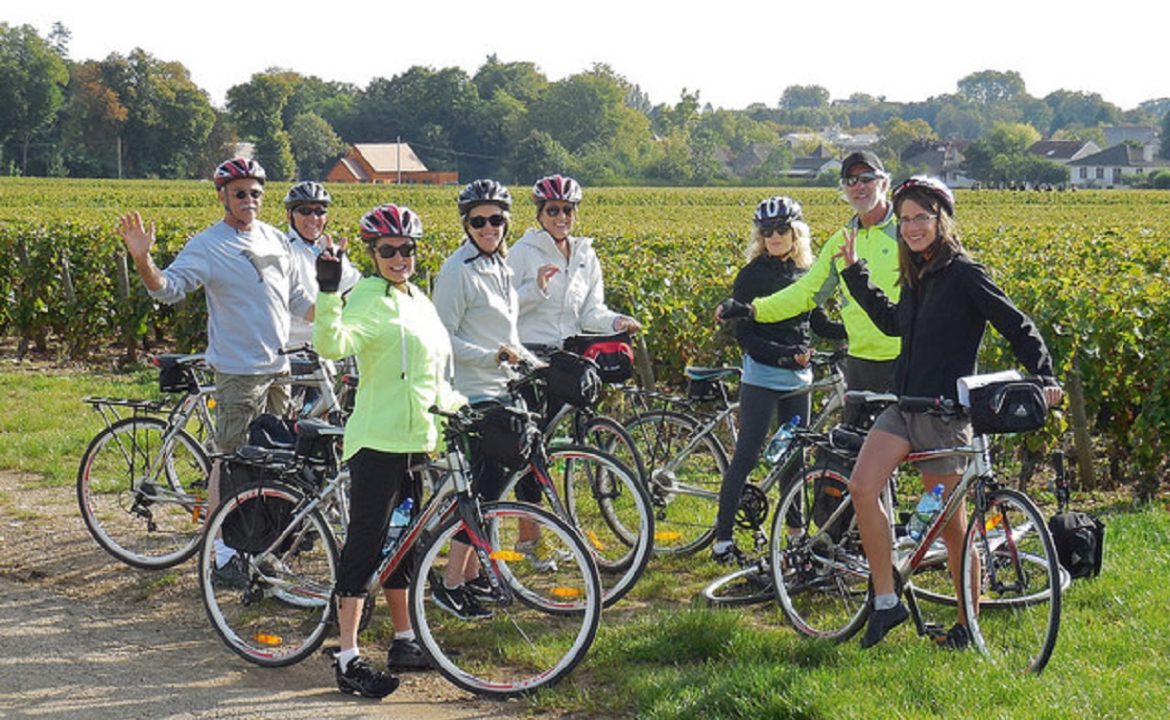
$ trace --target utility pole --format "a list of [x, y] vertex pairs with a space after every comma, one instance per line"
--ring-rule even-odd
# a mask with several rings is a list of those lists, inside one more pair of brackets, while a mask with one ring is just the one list
[[401, 155], [401, 137], [396, 135], [396, 166], [397, 176], [396, 183], [400, 185], [402, 182]]

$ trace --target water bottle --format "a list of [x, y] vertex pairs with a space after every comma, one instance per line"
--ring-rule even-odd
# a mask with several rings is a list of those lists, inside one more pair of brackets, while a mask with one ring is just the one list
[[943, 484], [937, 484], [930, 493], [925, 494], [918, 503], [909, 523], [909, 534], [914, 540], [918, 540], [927, 527], [933, 522], [935, 515], [942, 509], [944, 488]]
[[413, 498], [407, 497], [402, 502], [393, 512], [382, 552], [383, 556], [387, 556], [397, 543], [399, 538], [404, 530], [410, 522], [413, 505]]
[[795, 435], [795, 430], [799, 426], [801, 418], [799, 415], [793, 415], [786, 423], [782, 424], [773, 436], [764, 453], [764, 457], [767, 462], [773, 465], [779, 461], [786, 451]]

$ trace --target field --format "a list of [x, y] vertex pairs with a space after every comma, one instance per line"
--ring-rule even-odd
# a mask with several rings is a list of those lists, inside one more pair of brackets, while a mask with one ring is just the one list
[[[1095, 468], [1089, 487], [1134, 484], [1143, 498], [1155, 496], [1163, 480], [1170, 439], [1170, 292], [1166, 238], [1170, 236], [1170, 193], [1158, 191], [1016, 192], [959, 191], [958, 222], [965, 243], [1021, 308], [1032, 315], [1052, 350], [1060, 379], [1083, 385], [1083, 429], [1093, 442], [1080, 450]], [[175, 307], [155, 307], [127, 267], [112, 227], [120, 213], [137, 208], [158, 225], [157, 261], [163, 266], [188, 237], [221, 215], [208, 182], [181, 182], [0, 179], [0, 321], [0, 335], [18, 347], [107, 364], [121, 355], [137, 361], [144, 347], [203, 348], [204, 304], [194, 297]], [[712, 308], [727, 295], [741, 258], [754, 204], [774, 191], [766, 189], [588, 189], [578, 230], [595, 237], [605, 272], [609, 304], [642, 320], [645, 340], [660, 382], [679, 384], [683, 365], [739, 361], [733, 341], [712, 322]], [[361, 214], [376, 204], [392, 201], [409, 205], [423, 217], [425, 231], [418, 279], [423, 285], [462, 238], [451, 187], [331, 187], [335, 200], [330, 231], [353, 237]], [[803, 206], [818, 243], [847, 217], [846, 207], [833, 189], [791, 189]], [[981, 366], [988, 370], [1017, 366], [1005, 345], [992, 330], [985, 341]], [[1028, 441], [1034, 456], [1059, 445], [1074, 411]], [[272, 183], [263, 219], [283, 227], [281, 199], [287, 185]], [[516, 234], [531, 223], [535, 207], [521, 197], [513, 213]]]

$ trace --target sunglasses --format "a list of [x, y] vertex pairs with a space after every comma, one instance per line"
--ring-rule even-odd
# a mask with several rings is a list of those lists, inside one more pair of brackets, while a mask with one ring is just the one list
[[416, 249], [416, 243], [412, 242], [396, 246], [385, 244], [381, 245], [376, 248], [376, 252], [379, 257], [383, 259], [390, 259], [400, 254], [404, 258], [409, 258], [414, 256]]
[[494, 214], [490, 216], [479, 216], [471, 217], [468, 221], [469, 225], [475, 229], [481, 229], [490, 223], [492, 227], [497, 228], [501, 226], [505, 223], [506, 219], [502, 214]]
[[545, 208], [546, 214], [551, 217], [555, 217], [563, 212], [566, 217], [571, 217], [575, 212], [575, 208], [572, 206], [564, 206], [550, 205]]
[[852, 175], [847, 177], [842, 180], [842, 184], [848, 187], [856, 186], [859, 183], [870, 184], [878, 180], [880, 176], [878, 174], [870, 172], [865, 172], [856, 175]]
[[300, 206], [295, 209], [295, 212], [300, 215], [307, 217], [314, 214], [317, 217], [324, 217], [329, 211], [325, 208], [312, 208], [304, 206]]
[[260, 189], [254, 189], [249, 191], [243, 190], [238, 190], [234, 192], [234, 197], [239, 200], [245, 199], [250, 196], [253, 199], [259, 199], [264, 195], [264, 191]]
[[765, 237], [768, 237], [774, 235], [783, 235], [789, 231], [791, 226], [787, 224], [779, 224], [775, 225], [760, 226], [760, 234]]

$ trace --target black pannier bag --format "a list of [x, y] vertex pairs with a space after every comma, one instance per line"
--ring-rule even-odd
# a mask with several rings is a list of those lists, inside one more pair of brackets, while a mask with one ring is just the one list
[[[222, 533], [225, 544], [240, 552], [255, 554], [267, 550], [287, 525], [294, 511], [293, 504], [282, 498], [268, 497], [261, 494], [250, 498], [239, 505], [225, 519], [222, 525]], [[245, 486], [252, 484], [263, 485], [265, 481], [292, 478], [299, 470], [293, 451], [245, 445], [226, 459], [222, 466], [221, 481], [221, 497], [227, 499]]]
[[548, 366], [540, 370], [546, 382], [546, 391], [550, 397], [579, 408], [591, 407], [597, 402], [600, 396], [602, 382], [597, 365], [594, 361], [573, 353], [559, 350], [551, 353], [548, 359]]
[[973, 431], [977, 434], [999, 434], [1024, 432], [1042, 428], [1046, 422], [1048, 408], [1039, 381], [1029, 380], [1013, 380], [991, 383], [969, 389], [970, 405], [968, 409]]
[[597, 364], [601, 378], [605, 383], [621, 383], [633, 376], [634, 358], [629, 333], [623, 332], [610, 335], [580, 335], [567, 338], [564, 343], [564, 349], [592, 360]]
[[723, 395], [720, 390], [720, 381], [717, 379], [703, 379], [687, 378], [687, 394], [689, 399], [699, 402], [704, 402], [715, 401], [723, 399]]
[[475, 423], [473, 429], [480, 437], [480, 452], [485, 459], [499, 464], [508, 470], [516, 470], [528, 466], [533, 439], [533, 433], [540, 434], [535, 424], [528, 421], [521, 411], [506, 405], [492, 403], [474, 408], [482, 413], [482, 418]]
[[1065, 511], [1051, 517], [1048, 524], [1061, 565], [1069, 572], [1072, 578], [1096, 577], [1100, 573], [1103, 559], [1103, 546], [1105, 527], [1103, 522], [1087, 513], [1076, 511]]

